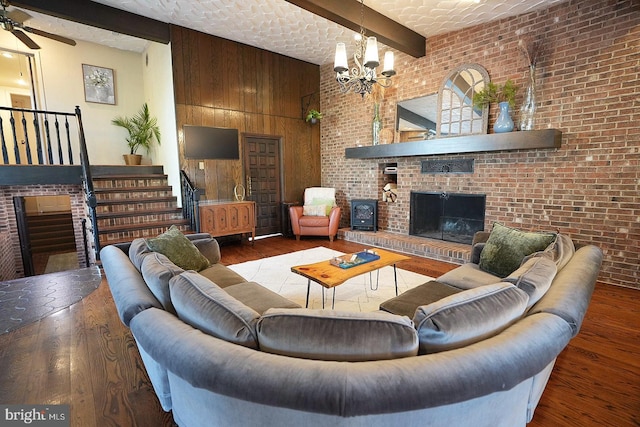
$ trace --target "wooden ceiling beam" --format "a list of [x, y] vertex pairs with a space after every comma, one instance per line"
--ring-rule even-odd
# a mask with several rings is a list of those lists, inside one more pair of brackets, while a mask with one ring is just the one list
[[11, 0], [10, 4], [16, 7], [30, 10], [63, 19], [111, 31], [161, 43], [167, 44], [170, 40], [170, 25], [166, 23], [88, 0], [66, 0], [62, 1], [42, 0]]
[[[388, 46], [395, 48], [416, 58], [426, 56], [426, 38], [412, 30], [390, 19], [365, 5], [364, 18], [364, 25], [367, 31], [367, 35], [375, 35], [379, 41]], [[354, 0], [285, 0], [296, 5], [316, 15], [320, 16], [356, 32], [360, 32], [361, 14], [361, 4]]]

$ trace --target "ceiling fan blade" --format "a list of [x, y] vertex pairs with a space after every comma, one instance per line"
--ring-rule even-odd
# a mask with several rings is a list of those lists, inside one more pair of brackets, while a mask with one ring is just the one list
[[31, 15], [23, 11], [18, 9], [14, 9], [6, 12], [6, 16], [14, 22], [20, 24], [22, 24], [27, 20], [31, 18]]
[[15, 28], [10, 31], [15, 35], [15, 36], [27, 46], [31, 49], [40, 49], [40, 46], [34, 42], [34, 41], [21, 31]]
[[28, 32], [57, 41], [73, 46], [77, 43], [73, 40], [65, 37], [50, 33], [40, 30], [26, 26], [22, 26], [22, 29]]

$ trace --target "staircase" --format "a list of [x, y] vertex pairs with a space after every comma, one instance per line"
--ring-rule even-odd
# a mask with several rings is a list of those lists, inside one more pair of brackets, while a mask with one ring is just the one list
[[76, 247], [72, 216], [71, 212], [61, 212], [57, 213], [52, 213], [33, 215], [27, 216], [27, 224], [32, 253], [76, 251]]
[[172, 225], [176, 225], [184, 232], [189, 232], [189, 222], [183, 218], [182, 209], [177, 206], [177, 198], [172, 193], [172, 187], [168, 185], [162, 166], [92, 166], [93, 184], [97, 202], [96, 210], [99, 238], [101, 247], [116, 243], [129, 242], [136, 238], [143, 237], [154, 237], [164, 232]]

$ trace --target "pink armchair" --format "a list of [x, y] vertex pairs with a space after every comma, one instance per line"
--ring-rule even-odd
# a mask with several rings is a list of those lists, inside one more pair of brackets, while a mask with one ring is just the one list
[[301, 235], [322, 236], [328, 236], [331, 242], [337, 234], [341, 215], [341, 209], [335, 203], [335, 188], [312, 187], [306, 189], [304, 195], [304, 206], [290, 206], [290, 216], [293, 234], [296, 236], [296, 240], [299, 240]]

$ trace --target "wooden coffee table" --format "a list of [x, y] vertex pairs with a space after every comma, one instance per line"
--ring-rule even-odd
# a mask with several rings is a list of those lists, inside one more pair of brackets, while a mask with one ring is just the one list
[[308, 307], [309, 300], [310, 284], [313, 281], [323, 286], [323, 310], [324, 308], [324, 288], [333, 288], [332, 310], [334, 308], [335, 300], [335, 287], [354, 277], [375, 271], [387, 266], [393, 266], [394, 270], [394, 274], [396, 297], [398, 294], [398, 289], [396, 269], [396, 263], [405, 260], [409, 260], [409, 257], [377, 248], [372, 248], [380, 258], [376, 260], [345, 269], [339, 267], [331, 264], [329, 260], [319, 262], [314, 264], [300, 265], [291, 267], [291, 271], [308, 279], [306, 302], [306, 307]]

